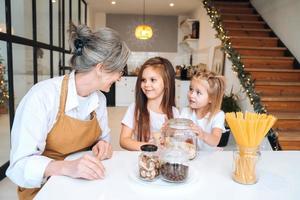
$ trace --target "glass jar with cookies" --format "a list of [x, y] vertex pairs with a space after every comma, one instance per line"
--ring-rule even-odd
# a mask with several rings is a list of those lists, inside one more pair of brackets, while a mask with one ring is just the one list
[[175, 148], [180, 149], [186, 152], [188, 156], [188, 159], [192, 160], [196, 157], [197, 153], [197, 143], [196, 145], [197, 139], [196, 135], [191, 129], [191, 124], [193, 123], [191, 120], [187, 119], [179, 118], [175, 118], [177, 119], [171, 119], [168, 121], [163, 133], [164, 138], [163, 141], [163, 145], [165, 149], [171, 148]]

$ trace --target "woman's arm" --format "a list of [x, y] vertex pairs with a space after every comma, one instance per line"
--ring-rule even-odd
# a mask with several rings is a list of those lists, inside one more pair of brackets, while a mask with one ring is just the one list
[[16, 184], [22, 187], [29, 188], [35, 188], [40, 187], [44, 179], [44, 173], [46, 166], [53, 160], [43, 155], [48, 129], [48, 119], [49, 121], [48, 107], [52, 107], [53, 103], [50, 98], [45, 91], [54, 92], [48, 87], [44, 88], [36, 84], [24, 97], [17, 108], [11, 133], [10, 165], [5, 174]]
[[140, 142], [133, 139], [132, 138], [133, 133], [133, 129], [130, 128], [123, 124], [122, 125], [122, 126], [120, 138], [120, 146], [125, 149], [127, 150], [134, 151], [139, 151], [141, 146], [147, 143], [143, 142]]

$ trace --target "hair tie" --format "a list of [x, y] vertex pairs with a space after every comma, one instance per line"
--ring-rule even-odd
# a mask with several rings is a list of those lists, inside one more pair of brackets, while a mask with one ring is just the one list
[[87, 43], [87, 40], [83, 38], [77, 38], [77, 40], [76, 38], [74, 42], [75, 48], [75, 55], [80, 56], [82, 55], [82, 52], [84, 47]]

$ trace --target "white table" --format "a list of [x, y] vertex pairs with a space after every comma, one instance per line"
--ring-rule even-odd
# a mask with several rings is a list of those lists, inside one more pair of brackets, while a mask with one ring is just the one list
[[[154, 183], [146, 183], [134, 177], [134, 170], [137, 165], [138, 152], [116, 151], [110, 160], [102, 161], [106, 169], [106, 176], [104, 180], [89, 181], [80, 179], [74, 179], [62, 176], [52, 176], [37, 195], [35, 199], [39, 200], [50, 199], [57, 200], [61, 199], [72, 200], [80, 199], [89, 200], [121, 200], [125, 199], [136, 200], [154, 200], [158, 199], [185, 200], [207, 199], [254, 200], [268, 199], [273, 200], [300, 200], [300, 151], [283, 151], [279, 152], [267, 151], [263, 151], [258, 167], [259, 175], [259, 182], [253, 185], [242, 185], [233, 181], [231, 177], [233, 153], [229, 151], [209, 152], [200, 152], [195, 160], [191, 161], [190, 164], [192, 171], [195, 176], [188, 179], [187, 183], [179, 185], [169, 185], [161, 181]], [[77, 157], [83, 153], [72, 156]]]

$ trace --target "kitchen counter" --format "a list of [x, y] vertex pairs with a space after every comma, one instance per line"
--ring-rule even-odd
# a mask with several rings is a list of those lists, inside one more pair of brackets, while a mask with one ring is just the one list
[[[257, 200], [261, 199], [268, 200], [296, 200], [300, 199], [300, 172], [299, 168], [300, 164], [300, 151], [262, 151], [258, 166], [258, 173], [259, 179], [257, 183], [253, 185], [243, 185], [235, 182], [231, 179], [233, 158], [233, 151], [199, 152], [197, 158], [189, 162], [190, 172], [189, 177], [185, 183], [177, 184], [170, 183], [159, 180], [152, 182], [147, 182], [140, 180], [137, 176], [137, 163], [139, 152], [120, 151], [116, 151], [111, 159], [103, 161], [106, 171], [106, 179], [91, 181], [80, 179], [75, 179], [63, 176], [52, 176], [36, 196], [35, 200], [56, 199], [70, 199], [74, 200], [85, 199], [110, 200], [120, 200], [124, 199], [137, 200], [169, 199], [176, 200], [214, 199], [231, 200]], [[84, 154], [81, 152], [70, 157], [69, 159], [74, 159]]]

